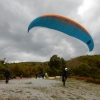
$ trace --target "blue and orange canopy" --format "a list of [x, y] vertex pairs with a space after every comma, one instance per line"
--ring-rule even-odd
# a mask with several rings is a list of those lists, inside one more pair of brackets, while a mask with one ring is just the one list
[[74, 37], [84, 42], [88, 47], [90, 51], [92, 51], [94, 47], [94, 43], [92, 38], [88, 31], [81, 25], [75, 21], [69, 18], [63, 16], [52, 14], [46, 14], [48, 15], [43, 15], [33, 20], [30, 24], [28, 28], [28, 33], [30, 29], [37, 26], [45, 27], [56, 30], [60, 31], [66, 34]]

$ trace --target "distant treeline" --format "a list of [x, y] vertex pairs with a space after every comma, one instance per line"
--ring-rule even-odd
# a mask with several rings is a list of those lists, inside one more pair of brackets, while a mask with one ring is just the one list
[[70, 75], [74, 76], [89, 77], [96, 79], [100, 79], [100, 55], [88, 55], [84, 56], [81, 56], [70, 60], [66, 62], [66, 64], [70, 70]]
[[75, 58], [72, 59], [67, 61], [62, 58], [58, 57], [60, 56], [54, 55], [50, 58], [50, 61], [44, 62], [28, 62], [12, 63], [8, 64], [10, 63], [2, 64], [4, 63], [0, 62], [0, 79], [4, 79], [4, 75], [6, 68], [9, 68], [11, 75], [11, 76], [16, 77], [14, 78], [21, 76], [19, 75], [23, 75], [23, 77], [35, 77], [36, 74], [41, 72], [42, 69], [44, 73], [48, 73], [49, 76], [52, 76], [61, 75], [61, 71], [66, 67], [67, 67], [69, 72], [69, 76], [76, 76], [83, 77], [87, 77], [95, 79], [100, 79], [100, 55], [90, 55], [82, 56]]

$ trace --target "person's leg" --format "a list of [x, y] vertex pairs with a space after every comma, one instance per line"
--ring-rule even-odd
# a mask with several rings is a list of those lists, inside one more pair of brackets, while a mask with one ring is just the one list
[[7, 83], [7, 78], [6, 76], [5, 83]]
[[6, 83], [8, 83], [9, 79], [10, 78], [6, 77]]
[[62, 82], [64, 82], [64, 76], [62, 76]]
[[66, 80], [64, 76], [64, 78], [63, 84], [65, 87], [65, 82]]
[[62, 80], [64, 87], [65, 85], [65, 78], [66, 77], [62, 76]]

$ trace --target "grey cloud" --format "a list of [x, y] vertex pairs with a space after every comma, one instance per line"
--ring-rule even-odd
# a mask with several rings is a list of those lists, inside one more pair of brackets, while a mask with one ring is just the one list
[[[0, 47], [1, 53], [0, 51], [1, 58], [2, 58], [6, 57], [10, 63], [10, 61], [47, 61], [52, 55], [56, 54], [61, 57], [65, 58], [67, 60], [71, 58], [76, 57], [82, 55], [88, 54], [88, 49], [85, 44], [76, 39], [66, 35], [58, 31], [53, 30], [41, 27], [37, 27], [33, 29], [28, 33], [27, 30], [29, 23], [35, 18], [44, 14], [58, 14], [63, 15], [77, 21], [89, 29], [95, 41], [95, 45], [96, 45], [94, 50], [91, 54], [99, 54], [99, 32], [100, 32], [99, 28], [100, 24], [97, 24], [100, 18], [99, 19], [99, 15], [98, 10], [99, 12], [98, 0], [93, 2], [98, 3], [93, 6], [93, 7], [86, 12], [90, 12], [90, 14], [86, 13], [84, 16], [84, 18], [79, 15], [78, 12], [79, 7], [82, 5], [83, 1], [81, 0], [33, 0], [28, 0], [30, 1], [24, 0], [15, 0], [17, 1], [11, 0], [3, 0], [5, 1], [0, 1], [0, 12], [3, 12], [0, 16]], [[91, 14], [93, 10], [94, 14]], [[97, 8], [93, 9], [95, 6]]]

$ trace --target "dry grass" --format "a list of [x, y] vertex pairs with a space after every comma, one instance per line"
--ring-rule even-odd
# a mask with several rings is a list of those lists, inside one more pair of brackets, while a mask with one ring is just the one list
[[85, 81], [95, 83], [96, 84], [100, 84], [100, 79], [97, 79], [89, 78]]
[[4, 98], [0, 97], [0, 100], [23, 100], [18, 97], [12, 97]]
[[87, 82], [98, 84], [100, 84], [100, 79], [96, 79], [84, 77], [76, 77], [77, 80], [83, 80]]

